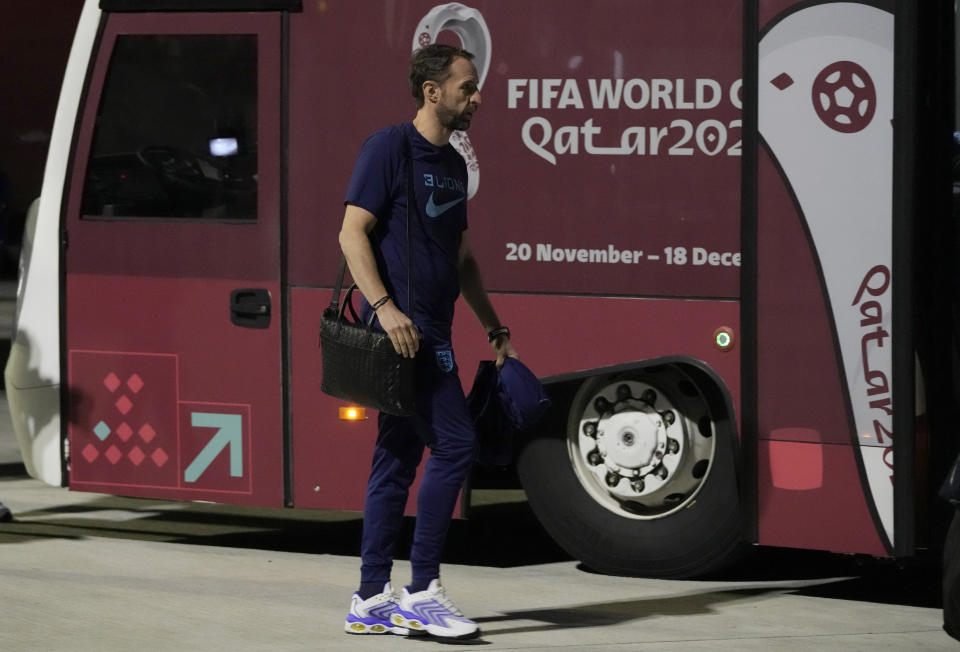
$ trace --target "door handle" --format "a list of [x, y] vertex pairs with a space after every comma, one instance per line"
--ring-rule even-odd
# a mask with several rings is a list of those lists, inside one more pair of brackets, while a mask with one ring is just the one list
[[269, 327], [271, 314], [271, 302], [269, 290], [256, 288], [233, 289], [230, 296], [230, 310], [231, 322], [235, 325], [242, 327], [263, 329]]

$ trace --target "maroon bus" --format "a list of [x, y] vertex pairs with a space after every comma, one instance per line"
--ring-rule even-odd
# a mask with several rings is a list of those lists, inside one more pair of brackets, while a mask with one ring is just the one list
[[[357, 150], [368, 133], [414, 115], [405, 80], [410, 51], [433, 41], [461, 43], [476, 54], [484, 101], [474, 128], [455, 139], [470, 168], [470, 233], [494, 302], [526, 363], [541, 376], [554, 401], [546, 420], [514, 442], [518, 478], [543, 527], [567, 552], [600, 571], [678, 577], [701, 575], [732, 560], [746, 543], [900, 557], [930, 541], [932, 488], [953, 454], [951, 366], [941, 347], [951, 339], [951, 176], [953, 7], [944, 1], [819, 2], [788, 0], [472, 0], [470, 5], [422, 0], [89, 0], [82, 13], [61, 96], [42, 194], [32, 210], [23, 258], [16, 333], [5, 377], [16, 430], [30, 473], [71, 490], [276, 507], [361, 509], [376, 426], [364, 413], [320, 393], [318, 326], [336, 272], [342, 199]], [[484, 334], [459, 310], [454, 330], [464, 383], [488, 351]]]

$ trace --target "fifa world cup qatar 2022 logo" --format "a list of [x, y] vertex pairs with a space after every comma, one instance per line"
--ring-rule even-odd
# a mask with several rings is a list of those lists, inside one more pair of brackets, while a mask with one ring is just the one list
[[833, 130], [844, 133], [853, 133], [861, 131], [867, 127], [873, 119], [877, 104], [877, 92], [873, 81], [865, 69], [853, 61], [837, 61], [823, 68], [814, 80], [811, 91], [811, 98], [816, 112], [821, 121]]

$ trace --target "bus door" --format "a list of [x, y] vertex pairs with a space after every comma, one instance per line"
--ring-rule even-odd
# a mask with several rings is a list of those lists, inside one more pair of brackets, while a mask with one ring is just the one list
[[280, 246], [280, 142], [281, 16], [278, 12], [216, 13], [106, 13], [88, 73], [87, 90], [78, 119], [63, 222], [65, 318], [65, 364], [69, 481], [72, 489], [155, 497], [278, 506], [283, 503], [283, 475]]

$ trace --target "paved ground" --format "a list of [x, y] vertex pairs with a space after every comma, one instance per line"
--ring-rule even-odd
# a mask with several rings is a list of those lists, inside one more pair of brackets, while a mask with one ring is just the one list
[[[0, 650], [368, 650], [439, 649], [444, 643], [391, 637], [355, 637], [341, 633], [342, 619], [358, 573], [359, 518], [353, 513], [254, 509], [195, 503], [190, 504], [75, 493], [24, 478], [18, 464], [0, 465], [0, 497], [16, 512], [17, 522], [0, 525]], [[748, 563], [713, 581], [672, 581], [609, 577], [588, 572], [557, 549], [539, 528], [518, 492], [488, 492], [472, 521], [454, 523], [443, 578], [453, 599], [483, 626], [484, 637], [471, 643], [498, 650], [954, 650], [958, 645], [941, 631], [936, 565], [932, 561], [904, 568], [818, 553], [761, 549]], [[401, 560], [395, 578], [406, 581], [410, 565]]]
[[[17, 522], [0, 525], [0, 607], [3, 650], [382, 650], [440, 648], [442, 642], [379, 637], [355, 637], [341, 633], [343, 613], [356, 578], [358, 560], [351, 550], [360, 532], [356, 515], [336, 512], [273, 511], [69, 493], [18, 476], [0, 478], [0, 493], [17, 513]], [[444, 583], [463, 609], [482, 624], [484, 637], [471, 643], [501, 650], [950, 650], [957, 645], [942, 632], [930, 567], [861, 566], [848, 559], [809, 553], [764, 550], [748, 564], [715, 581], [686, 582], [608, 577], [587, 572], [554, 548], [530, 521], [526, 504], [500, 494], [498, 503], [481, 509], [476, 520], [453, 527], [450, 564], [444, 567]], [[400, 562], [396, 574], [401, 580], [409, 575], [408, 563]], [[504, 542], [499, 551], [490, 549], [497, 538]]]
[[[242, 508], [199, 503], [179, 503], [69, 492], [25, 477], [10, 428], [5, 396], [0, 395], [0, 499], [14, 510], [16, 522], [0, 524], [0, 650], [25, 651], [341, 650], [378, 651], [442, 649], [444, 642], [388, 636], [348, 636], [342, 632], [343, 617], [357, 578], [360, 519], [354, 513]], [[451, 529], [443, 578], [451, 597], [483, 627], [483, 638], [467, 643], [493, 650], [739, 650], [844, 650], [956, 650], [959, 644], [941, 631], [937, 559], [927, 558], [905, 567], [821, 553], [764, 549], [724, 576], [710, 581], [670, 581], [602, 576], [583, 569], [556, 547], [540, 528], [519, 491], [485, 491], [470, 522], [457, 521]], [[399, 561], [394, 579], [408, 581], [409, 563]]]

